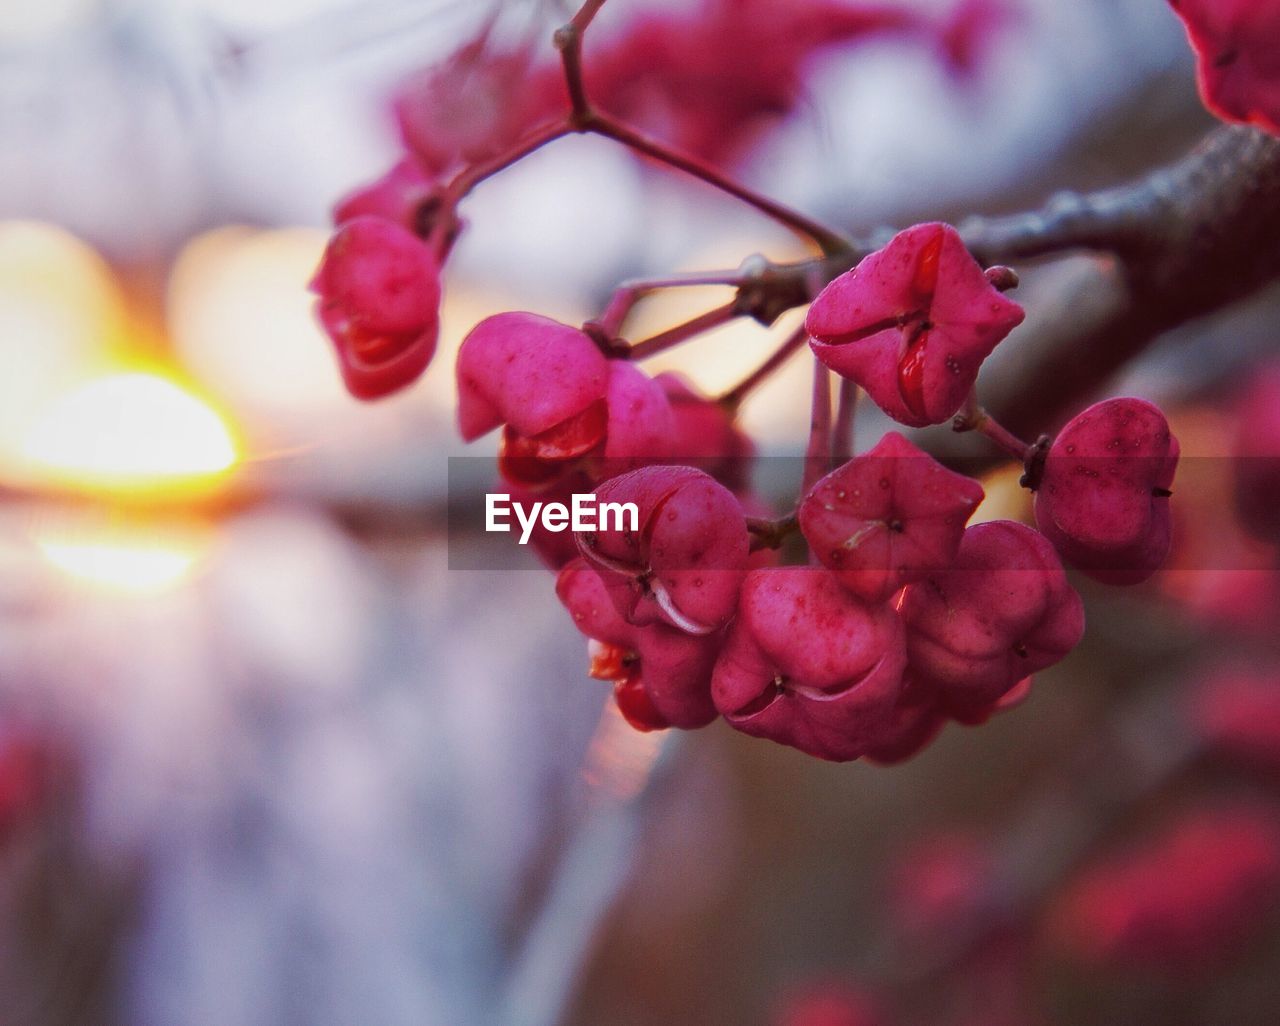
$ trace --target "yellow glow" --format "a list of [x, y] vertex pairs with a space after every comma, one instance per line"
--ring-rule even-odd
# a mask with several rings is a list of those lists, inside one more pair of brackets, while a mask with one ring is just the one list
[[121, 493], [186, 493], [207, 490], [221, 480], [237, 460], [236, 445], [225, 422], [210, 405], [178, 384], [153, 373], [129, 372], [98, 378], [63, 395], [31, 427], [22, 446], [23, 455], [40, 477], [54, 484], [77, 489]]
[[114, 590], [135, 593], [152, 593], [164, 590], [184, 578], [197, 559], [194, 552], [145, 544], [134, 546], [101, 542], [64, 542], [48, 539], [39, 539], [37, 544], [47, 560], [74, 579]]

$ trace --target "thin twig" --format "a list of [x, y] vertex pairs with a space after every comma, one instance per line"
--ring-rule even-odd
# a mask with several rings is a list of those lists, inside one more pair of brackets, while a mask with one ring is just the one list
[[692, 156], [679, 153], [662, 143], [602, 114], [594, 113], [582, 126], [582, 130], [615, 140], [632, 150], [698, 179], [752, 207], [771, 219], [816, 243], [825, 254], [848, 253], [851, 245], [841, 234], [821, 223], [743, 185]]
[[804, 346], [808, 339], [807, 333], [802, 325], [789, 334], [782, 343], [763, 363], [740, 382], [721, 395], [718, 401], [729, 408], [737, 408], [752, 391], [776, 372], [790, 357]]
[[838, 466], [853, 458], [855, 447], [855, 424], [857, 405], [862, 392], [854, 381], [841, 377], [839, 386], [837, 412], [832, 443], [832, 462]]
[[831, 374], [826, 366], [815, 358], [814, 369], [810, 433], [807, 447], [801, 493], [806, 495], [816, 482], [830, 470], [832, 447]]
[[629, 360], [639, 360], [647, 358], [680, 344], [735, 319], [740, 316], [735, 303], [731, 302], [713, 309], [661, 333], [631, 345], [620, 354]]

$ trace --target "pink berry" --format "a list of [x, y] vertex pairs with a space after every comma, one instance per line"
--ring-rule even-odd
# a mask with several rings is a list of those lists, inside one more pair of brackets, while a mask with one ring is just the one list
[[1263, 539], [1274, 540], [1280, 538], [1280, 364], [1273, 364], [1255, 373], [1237, 404], [1238, 424], [1234, 448], [1235, 490], [1236, 507], [1243, 525], [1252, 533]]
[[905, 937], [919, 941], [972, 929], [979, 924], [995, 889], [999, 884], [995, 855], [990, 844], [977, 834], [953, 830], [932, 834], [896, 857], [890, 882], [888, 903], [896, 926]]
[[404, 158], [381, 178], [346, 195], [335, 206], [333, 213], [334, 224], [339, 225], [360, 216], [373, 216], [396, 222], [412, 232], [420, 233], [423, 209], [432, 197], [436, 183], [425, 174], [412, 158]]
[[11, 838], [36, 819], [54, 787], [62, 754], [49, 738], [8, 726], [0, 734], [0, 852]]
[[892, 766], [909, 760], [933, 742], [944, 727], [947, 717], [940, 709], [933, 694], [924, 695], [912, 694], [914, 690], [909, 671], [904, 677], [902, 694], [885, 726], [880, 730], [877, 739], [866, 751], [866, 760], [877, 765]]
[[908, 583], [949, 567], [955, 558], [966, 523], [985, 495], [978, 482], [947, 469], [895, 432], [888, 433], [869, 453], [856, 457], [820, 480], [803, 500], [799, 510], [800, 527], [814, 555], [849, 590], [867, 603], [883, 602]]
[[1097, 403], [1074, 418], [1059, 432], [1048, 453], [1034, 503], [1037, 525], [1069, 564], [1108, 584], [1136, 584], [1148, 578], [1167, 558], [1171, 543], [1170, 490], [1180, 450], [1161, 411], [1147, 401], [1131, 398], [1116, 398]]
[[[583, 470], [575, 470], [543, 486], [531, 487], [516, 483], [508, 477], [504, 478], [503, 491], [515, 502], [528, 506], [534, 502], [552, 503], [558, 502], [571, 507], [573, 495], [589, 493], [596, 484]], [[543, 564], [549, 569], [557, 571], [579, 556], [576, 540], [571, 531], [551, 531], [538, 518], [532, 526], [528, 543]]]
[[435, 256], [422, 240], [397, 223], [379, 217], [359, 216], [341, 225], [331, 239], [309, 288], [318, 295], [317, 313], [335, 348], [341, 372], [348, 390], [359, 399], [373, 399], [387, 395], [412, 383], [426, 368], [437, 346], [440, 294], [439, 267]]
[[743, 584], [738, 615], [713, 674], [712, 693], [716, 706], [731, 725], [745, 733], [774, 740], [823, 759], [843, 762], [861, 757], [887, 738], [902, 688], [905, 659], [902, 624], [890, 606], [866, 606], [847, 593], [827, 570], [807, 567], [784, 567], [751, 571]]
[[814, 980], [786, 995], [771, 1018], [771, 1026], [884, 1026], [888, 1022], [875, 999], [862, 989], [837, 980]]
[[911, 670], [938, 687], [942, 706], [963, 715], [997, 702], [1026, 677], [1059, 661], [1078, 644], [1085, 628], [1082, 600], [1070, 586], [1052, 546], [1036, 531], [1014, 522], [996, 521], [967, 528], [952, 568], [906, 587], [899, 610], [907, 626], [907, 646]]
[[1208, 108], [1224, 120], [1252, 124], [1274, 134], [1280, 134], [1280, 19], [1280, 0], [1170, 0], [1171, 5], [1184, 23], [1189, 40], [1197, 56], [1200, 93]]
[[668, 459], [673, 444], [674, 422], [670, 405], [661, 387], [638, 367], [623, 360], [610, 360], [605, 397], [580, 414], [538, 435], [522, 435], [511, 423], [504, 426], [498, 464], [504, 480], [532, 489], [558, 487], [566, 478], [585, 473], [596, 483], [630, 470]]
[[[592, 339], [580, 330], [531, 313], [508, 312], [492, 316], [477, 324], [461, 343], [456, 370], [459, 395], [458, 418], [462, 438], [469, 442], [506, 423], [525, 438], [544, 438], [548, 449], [556, 446], [561, 435], [566, 439], [561, 447], [576, 456], [600, 441], [606, 421], [605, 398], [608, 379], [608, 362]], [[574, 436], [584, 433], [595, 436], [589, 443]], [[598, 431], [589, 430], [586, 421], [598, 422]]]
[[703, 472], [687, 467], [657, 466], [642, 468], [611, 479], [596, 489], [597, 509], [605, 503], [634, 504], [638, 510], [637, 531], [621, 528], [613, 518], [598, 531], [577, 535], [582, 554], [599, 571], [618, 611], [632, 625], [664, 623], [690, 634], [707, 636], [725, 625], [734, 613], [750, 546], [744, 516], [737, 498]]
[[612, 360], [610, 364], [606, 394], [607, 416], [605, 443], [601, 455], [603, 462], [594, 468], [598, 481], [669, 457], [674, 443], [675, 421], [670, 402], [662, 386], [637, 366], [624, 360]]
[[1280, 814], [1270, 805], [1242, 805], [1200, 808], [1184, 814], [1157, 834], [1094, 863], [1069, 884], [1059, 900], [1052, 922], [1058, 944], [1083, 961], [1123, 968], [1155, 969], [1182, 974], [1210, 969], [1235, 952], [1265, 925], [1269, 913], [1280, 904]]
[[1187, 704], [1187, 715], [1193, 729], [1215, 752], [1242, 763], [1272, 772], [1280, 771], [1280, 674], [1274, 670], [1266, 671], [1227, 667], [1216, 671], [1194, 691]]
[[639, 730], [654, 730], [670, 726], [694, 730], [712, 721], [717, 715], [710, 698], [710, 677], [721, 643], [720, 636], [694, 637], [661, 625], [639, 627], [626, 623], [617, 612], [599, 574], [583, 560], [577, 559], [562, 568], [556, 583], [557, 595], [574, 618], [575, 625], [590, 641], [590, 676], [614, 683], [614, 698], [625, 718]]
[[529, 72], [529, 55], [523, 51], [488, 53], [475, 42], [466, 44], [443, 63], [412, 75], [400, 88], [392, 106], [405, 146], [428, 171], [439, 172], [493, 155], [515, 142], [531, 126], [536, 113], [530, 106], [531, 97], [525, 85]]
[[697, 392], [683, 377], [673, 372], [664, 372], [654, 379], [663, 389], [669, 401], [674, 421], [673, 458], [678, 462], [704, 471], [736, 493], [747, 490], [755, 447], [752, 441], [737, 425], [732, 411], [722, 404]]
[[899, 233], [885, 248], [874, 253], [826, 287], [811, 306], [806, 323], [814, 353], [826, 366], [861, 385], [886, 414], [911, 427], [942, 423], [954, 416], [968, 397], [982, 363], [1000, 341], [1024, 319], [1023, 309], [992, 286], [953, 228], [942, 223], [926, 223]]

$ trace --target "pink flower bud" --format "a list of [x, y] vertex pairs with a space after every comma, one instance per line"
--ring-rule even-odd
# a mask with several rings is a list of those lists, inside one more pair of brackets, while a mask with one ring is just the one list
[[1161, 833], [1094, 863], [1065, 888], [1052, 918], [1053, 933], [1059, 945], [1083, 961], [1123, 968], [1157, 969], [1181, 974], [1211, 969], [1236, 951], [1264, 926], [1270, 913], [1280, 904], [1280, 817], [1274, 807], [1240, 805], [1195, 810], [1169, 825]]
[[1277, 42], [1280, 38], [1280, 2], [1276, 0], [1170, 0], [1171, 5], [1184, 23], [1189, 40], [1197, 56], [1199, 88], [1206, 106], [1223, 120], [1252, 124], [1274, 134], [1280, 134], [1280, 61], [1277, 57]]
[[722, 404], [697, 392], [684, 378], [674, 372], [665, 372], [654, 378], [667, 394], [674, 420], [673, 458], [678, 462], [704, 471], [736, 493], [747, 490], [755, 445], [736, 423], [733, 413]]
[[867, 603], [883, 602], [908, 583], [948, 568], [953, 562], [968, 520], [983, 498], [983, 489], [976, 481], [947, 469], [895, 432], [890, 432], [869, 452], [851, 460], [816, 483], [799, 508], [799, 523], [813, 554], [849, 590]]
[[620, 528], [613, 518], [598, 531], [577, 535], [581, 552], [600, 573], [619, 613], [631, 624], [665, 623], [691, 635], [711, 635], [732, 617], [748, 556], [749, 542], [743, 510], [732, 493], [700, 471], [685, 467], [656, 466], [639, 469], [609, 480], [596, 489], [597, 508], [603, 521], [605, 503], [634, 503], [638, 511], [638, 532]]
[[344, 382], [351, 393], [360, 399], [375, 399], [396, 391], [415, 381], [427, 367], [437, 344], [440, 295], [439, 267], [435, 256], [422, 240], [400, 225], [378, 217], [360, 216], [342, 224], [332, 238], [309, 288], [318, 295], [317, 314], [334, 344]]
[[858, 383], [889, 416], [911, 427], [942, 423], [955, 415], [970, 394], [981, 364], [998, 343], [1024, 319], [1023, 309], [992, 286], [953, 228], [942, 223], [925, 223], [901, 232], [887, 245], [829, 284], [811, 305], [806, 323], [814, 353], [827, 367]]
[[1036, 524], [1067, 562], [1096, 579], [1113, 584], [1134, 584], [1146, 579], [1166, 560], [1171, 544], [1170, 490], [1180, 450], [1162, 413], [1148, 401], [1119, 397], [1095, 404], [1067, 423], [1049, 450], [1035, 500]]
[[695, 729], [711, 722], [717, 715], [710, 698], [710, 676], [722, 642], [719, 636], [694, 637], [661, 625], [637, 627], [625, 622], [617, 612], [599, 574], [582, 559], [566, 564], [557, 579], [556, 594], [574, 618], [575, 626], [591, 640], [590, 676], [614, 683], [614, 698], [625, 718], [640, 731], [672, 727]]
[[1234, 448], [1235, 460], [1235, 491], [1236, 507], [1243, 525], [1260, 539], [1280, 540], [1280, 364], [1273, 364], [1251, 375], [1251, 382], [1236, 407], [1239, 418]]
[[415, 234], [420, 232], [423, 208], [432, 197], [435, 184], [410, 157], [399, 162], [381, 178], [348, 194], [335, 205], [332, 217], [336, 226], [361, 216], [373, 216], [396, 222]]
[[[583, 425], [569, 423], [576, 417], [599, 420], [598, 440], [604, 429], [604, 401], [608, 377], [608, 362], [589, 336], [577, 329], [531, 313], [508, 312], [485, 318], [466, 336], [459, 351], [456, 370], [459, 394], [458, 417], [462, 438], [470, 442], [502, 424], [510, 424], [517, 434], [527, 437], [547, 436], [550, 447], [552, 433], [575, 434]], [[583, 443], [579, 441], [566, 446], [575, 456]]]
[[972, 710], [995, 703], [1028, 676], [1059, 661], [1078, 643], [1085, 629], [1082, 600], [1070, 586], [1052, 546], [1036, 531], [1014, 522], [996, 521], [967, 528], [953, 568], [906, 587], [899, 610], [907, 626], [907, 648], [911, 669], [939, 688], [941, 702], [950, 710]]
[[901, 691], [905, 656], [902, 624], [890, 606], [866, 606], [850, 596], [827, 570], [805, 567], [783, 567], [751, 571], [743, 583], [739, 611], [713, 675], [712, 694], [717, 708], [732, 726], [750, 735], [768, 738], [826, 760], [843, 761], [857, 759], [888, 738]]

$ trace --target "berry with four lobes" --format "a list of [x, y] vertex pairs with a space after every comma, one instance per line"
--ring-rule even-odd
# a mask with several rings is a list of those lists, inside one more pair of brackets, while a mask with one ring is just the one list
[[903, 424], [916, 427], [946, 422], [957, 413], [971, 392], [983, 361], [1024, 317], [1022, 308], [995, 289], [951, 226], [928, 222], [900, 232], [886, 247], [864, 258], [857, 267], [832, 281], [811, 305], [806, 322], [814, 353], [825, 366], [860, 385], [887, 414]]
[[589, 639], [590, 676], [613, 683], [615, 700], [624, 717], [640, 731], [674, 727], [693, 729], [709, 724], [717, 715], [710, 698], [711, 672], [720, 647], [720, 636], [695, 637], [662, 625], [638, 627], [624, 621], [615, 608], [599, 574], [582, 559], [576, 559], [562, 568], [556, 583], [557, 596], [573, 618], [576, 627]]
[[743, 581], [738, 616], [732, 625], [712, 678], [712, 695], [717, 708], [730, 724], [744, 733], [770, 739], [832, 762], [860, 758], [879, 745], [895, 740], [895, 712], [902, 689], [906, 659], [901, 621], [889, 605], [864, 605], [844, 590], [828, 570], [809, 567], [783, 567], [751, 571]]
[[510, 424], [504, 426], [499, 454], [499, 471], [507, 481], [530, 488], [545, 488], [585, 471], [595, 483], [665, 458], [671, 449], [674, 429], [673, 412], [661, 387], [639, 368], [621, 359], [608, 362], [608, 377], [604, 400], [590, 408], [587, 414], [541, 435], [523, 436]]
[[[734, 614], [749, 552], [749, 539], [742, 507], [736, 497], [707, 474], [689, 467], [656, 466], [638, 469], [613, 478], [598, 487], [595, 493], [602, 523], [598, 531], [577, 533], [580, 551], [601, 576], [618, 612], [628, 623], [640, 626], [661, 622], [691, 635], [711, 635], [725, 625]], [[637, 531], [618, 524], [603, 504], [634, 504], [638, 510]]]
[[1102, 582], [1120, 585], [1136, 584], [1148, 578], [1167, 558], [1171, 544], [1170, 490], [1180, 450], [1162, 413], [1150, 403], [1133, 397], [1100, 401], [1068, 422], [1049, 449], [1034, 501], [1037, 526], [1067, 562]]
[[1280, 540], [1280, 364], [1272, 364], [1256, 374], [1237, 405], [1238, 425], [1234, 448], [1235, 490], [1236, 508], [1242, 522], [1250, 532], [1266, 540]]
[[676, 461], [705, 471], [736, 494], [749, 490], [751, 463], [756, 451], [754, 443], [737, 425], [733, 412], [724, 404], [700, 394], [679, 373], [663, 372], [654, 379], [667, 395], [673, 417], [674, 433], [671, 454]]
[[404, 158], [382, 177], [349, 193], [335, 205], [332, 216], [336, 226], [360, 216], [372, 216], [392, 221], [417, 234], [422, 234], [423, 210], [432, 198], [436, 184], [412, 158]]
[[1240, 805], [1189, 810], [1154, 837], [1146, 839], [1091, 866], [1070, 883], [1058, 901], [1051, 925], [1058, 944], [1085, 962], [1122, 968], [1153, 969], [1179, 973], [1208, 970], [1232, 954], [1263, 926], [1280, 901], [1280, 812], [1270, 805]]
[[1170, 0], [1171, 5], [1184, 23], [1190, 43], [1197, 56], [1199, 88], [1206, 106], [1223, 120], [1252, 124], [1274, 134], [1280, 133], [1280, 0]]
[[816, 483], [799, 507], [799, 524], [813, 554], [852, 593], [868, 603], [883, 602], [907, 584], [950, 566], [955, 558], [967, 521], [983, 498], [983, 488], [973, 479], [950, 471], [895, 432], [890, 432], [870, 451], [849, 461]]
[[492, 316], [478, 323], [462, 342], [457, 359], [458, 423], [464, 441], [472, 441], [502, 425], [509, 425], [518, 435], [534, 440], [544, 451], [580, 454], [589, 450], [602, 437], [607, 417], [605, 401], [610, 365], [592, 339], [580, 330], [531, 313], [510, 312]]
[[914, 682], [909, 670], [905, 674], [898, 702], [875, 742], [867, 748], [866, 757], [869, 762], [884, 766], [896, 765], [913, 757], [933, 742], [947, 722], [947, 716], [939, 707], [930, 688], [928, 694]]
[[[574, 495], [590, 493], [596, 484], [583, 470], [576, 470], [546, 484], [533, 487], [513, 483], [509, 479], [503, 482], [502, 491], [509, 496], [512, 503], [519, 503], [527, 507], [535, 502], [560, 503], [571, 508]], [[554, 531], [547, 528], [539, 516], [531, 526], [528, 543], [543, 564], [552, 571], [557, 571], [579, 556], [576, 540], [570, 531]]]
[[342, 223], [330, 241], [309, 288], [318, 296], [318, 317], [334, 345], [344, 383], [355, 397], [369, 401], [392, 393], [415, 381], [428, 366], [438, 340], [438, 314], [441, 292], [438, 259], [425, 243], [402, 225], [383, 218], [363, 215]]
[[907, 649], [912, 672], [938, 689], [939, 704], [952, 715], [971, 716], [999, 701], [1028, 676], [1057, 662], [1075, 647], [1084, 633], [1084, 605], [1069, 584], [1052, 546], [1036, 531], [1014, 522], [996, 521], [967, 528], [952, 568], [906, 587], [899, 608], [907, 627]]

